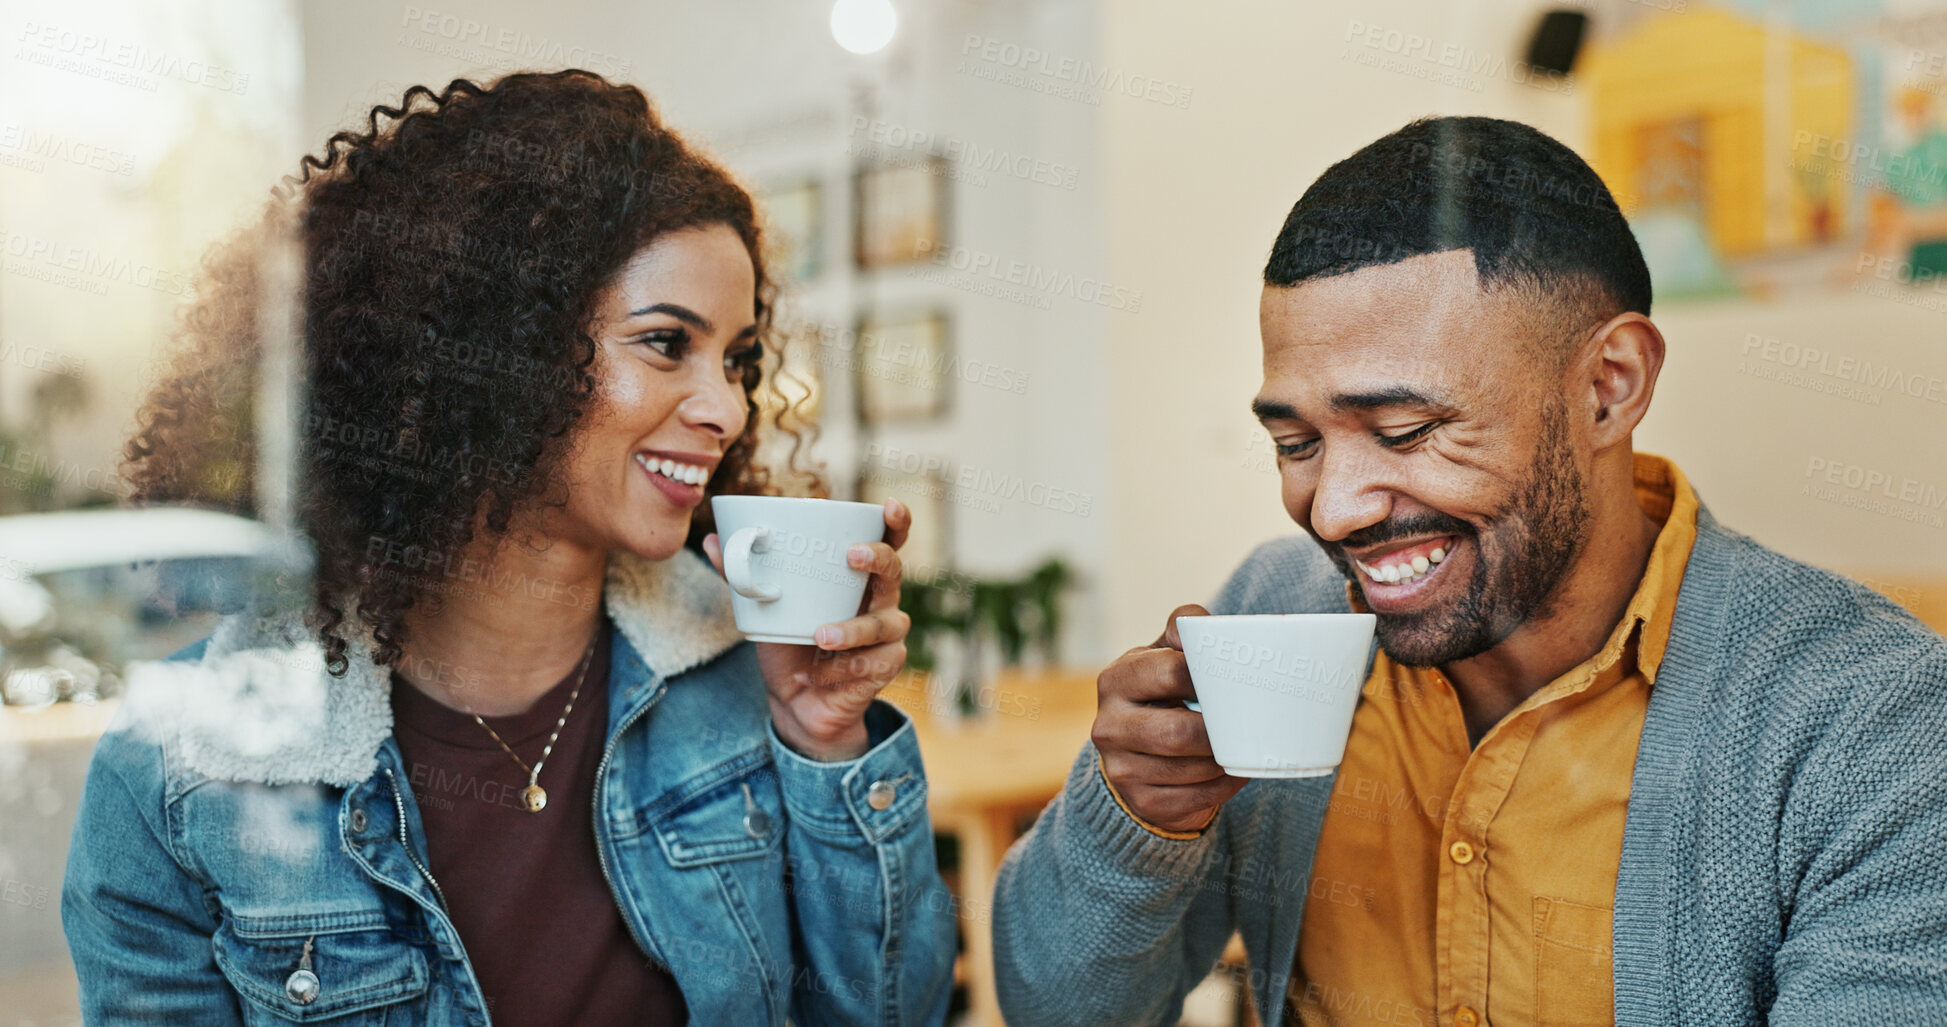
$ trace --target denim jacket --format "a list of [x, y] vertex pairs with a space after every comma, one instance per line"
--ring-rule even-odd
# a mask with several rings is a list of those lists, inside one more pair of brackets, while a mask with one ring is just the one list
[[[428, 862], [420, 817], [391, 729], [388, 674], [369, 660], [369, 643], [354, 643], [346, 675], [324, 674], [320, 650], [295, 623], [234, 618], [178, 659], [131, 669], [129, 697], [93, 756], [70, 851], [61, 909], [88, 1022], [196, 1023], [487, 1024], [489, 1011]], [[753, 647], [736, 636], [724, 586], [700, 557], [686, 550], [659, 564], [616, 556], [602, 597], [614, 631], [607, 738], [594, 794], [597, 849], [615, 901], [639, 946], [676, 978], [695, 1024], [942, 1024], [947, 1009], [956, 936], [951, 904], [936, 869], [923, 770], [911, 723], [895, 708], [876, 701], [866, 716], [872, 749], [853, 761], [820, 764], [793, 753], [774, 734]]]

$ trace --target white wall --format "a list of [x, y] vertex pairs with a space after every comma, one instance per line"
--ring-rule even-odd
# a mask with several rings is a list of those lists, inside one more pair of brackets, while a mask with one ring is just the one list
[[1944, 304], [1933, 309], [1864, 292], [1791, 296], [1772, 304], [1734, 303], [1671, 305], [1654, 318], [1669, 338], [1669, 360], [1650, 416], [1639, 431], [1639, 447], [1670, 455], [1685, 469], [1718, 519], [1776, 548], [1810, 562], [1875, 580], [1937, 591], [1947, 572], [1947, 345], [1947, 293], [1899, 292], [1894, 295]]

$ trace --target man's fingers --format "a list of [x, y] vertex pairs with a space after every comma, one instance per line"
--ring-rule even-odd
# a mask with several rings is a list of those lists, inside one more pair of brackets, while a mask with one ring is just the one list
[[1182, 647], [1177, 624], [1177, 618], [1183, 616], [1210, 616], [1209, 611], [1198, 604], [1188, 604], [1177, 607], [1169, 616], [1164, 631], [1155, 644], [1158, 647], [1165, 647], [1181, 652]]
[[1223, 768], [1209, 757], [1165, 757], [1132, 752], [1121, 752], [1112, 758], [1105, 755], [1104, 759], [1115, 778], [1157, 787], [1184, 787], [1209, 784], [1219, 781], [1227, 776]]
[[1202, 714], [1180, 707], [1147, 707], [1129, 712], [1134, 731], [1129, 751], [1164, 757], [1215, 757]]
[[1099, 705], [1105, 705], [1115, 700], [1140, 703], [1196, 698], [1185, 659], [1180, 652], [1165, 647], [1132, 651], [1111, 665], [1098, 678]]
[[1099, 735], [1098, 748], [1105, 744], [1112, 750], [1163, 758], [1211, 758], [1213, 753], [1201, 714], [1179, 707], [1149, 706], [1128, 706], [1119, 714], [1104, 717], [1098, 714], [1095, 734]]
[[1153, 645], [1128, 651], [1098, 676], [1098, 711], [1090, 736], [1103, 761], [1103, 770], [1133, 812], [1145, 822], [1169, 830], [1198, 830], [1208, 821], [1211, 811], [1233, 797], [1246, 780], [1228, 775], [1214, 759], [1203, 716], [1179, 705], [1196, 697], [1176, 624], [1177, 617], [1210, 615], [1202, 605], [1187, 604], [1174, 609]]

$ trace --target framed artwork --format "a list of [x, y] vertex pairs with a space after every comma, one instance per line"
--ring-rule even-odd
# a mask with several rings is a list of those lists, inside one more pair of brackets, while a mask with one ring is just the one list
[[817, 179], [805, 179], [763, 191], [764, 205], [774, 238], [773, 247], [778, 262], [779, 278], [801, 282], [816, 278], [823, 271], [825, 248], [823, 187]]
[[939, 473], [910, 472], [868, 461], [861, 465], [856, 494], [858, 501], [879, 504], [890, 498], [897, 498], [912, 512], [913, 522], [906, 542], [899, 553], [910, 577], [932, 580], [949, 566], [949, 484]]
[[930, 260], [944, 245], [947, 216], [947, 167], [944, 158], [928, 155], [915, 160], [894, 164], [861, 167], [856, 176], [855, 260], [859, 269], [870, 270]]
[[953, 379], [948, 372], [952, 358], [949, 317], [938, 310], [891, 316], [868, 315], [860, 319], [852, 358], [860, 422], [868, 426], [897, 421], [934, 420], [946, 414]]

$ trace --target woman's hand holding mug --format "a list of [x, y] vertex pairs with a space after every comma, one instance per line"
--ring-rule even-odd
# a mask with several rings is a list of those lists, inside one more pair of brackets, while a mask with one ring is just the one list
[[[902, 571], [899, 553], [911, 526], [911, 512], [898, 500], [888, 500], [882, 509], [884, 540], [854, 543], [845, 548], [844, 567], [868, 574], [864, 598], [855, 617], [817, 627], [811, 645], [756, 641], [760, 668], [768, 690], [773, 725], [780, 738], [793, 750], [809, 758], [827, 762], [855, 759], [869, 749], [864, 715], [873, 700], [904, 668], [910, 618], [898, 608]], [[704, 539], [704, 550], [720, 574], [724, 572], [723, 541], [714, 533]], [[756, 589], [746, 584], [742, 596], [775, 594], [776, 588]]]

